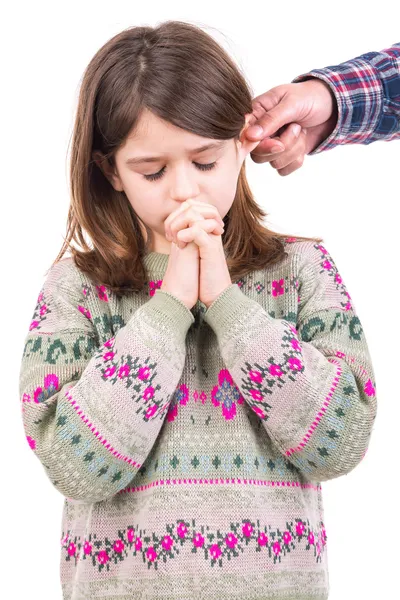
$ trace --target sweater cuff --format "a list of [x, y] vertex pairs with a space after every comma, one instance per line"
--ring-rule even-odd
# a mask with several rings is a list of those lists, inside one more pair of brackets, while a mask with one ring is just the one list
[[[193, 314], [181, 300], [169, 292], [157, 288], [152, 298], [139, 309], [145, 312], [162, 334], [166, 327], [176, 335], [181, 342], [185, 344], [185, 338], [190, 327], [195, 321]], [[167, 330], [167, 335], [170, 333]]]
[[263, 308], [259, 304], [244, 294], [235, 282], [225, 289], [209, 307], [204, 316], [204, 321], [208, 323], [220, 340], [226, 337], [231, 337], [235, 329], [239, 331], [248, 320], [252, 313]]

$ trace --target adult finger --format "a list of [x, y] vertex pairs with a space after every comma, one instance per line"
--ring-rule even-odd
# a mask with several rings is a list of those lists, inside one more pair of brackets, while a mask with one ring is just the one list
[[[256, 114], [260, 114], [256, 121], [252, 122], [246, 130], [245, 134], [249, 141], [255, 141], [261, 137], [269, 137], [273, 135], [282, 127], [292, 122], [296, 122], [298, 114], [298, 109], [295, 103], [288, 101], [283, 98], [277, 105], [269, 110], [258, 111]], [[257, 136], [257, 131], [253, 131], [255, 126], [262, 127], [263, 133]], [[262, 107], [262, 98], [258, 101]]]
[[[255, 162], [265, 162], [264, 157], [277, 154], [282, 152], [286, 149], [281, 140], [282, 139], [278, 136], [273, 138], [266, 138], [262, 140], [250, 154]], [[257, 158], [261, 158], [261, 160], [256, 160]]]
[[305, 157], [306, 151], [306, 136], [302, 129], [299, 137], [294, 138], [294, 142], [291, 144], [290, 149], [281, 154], [274, 158], [270, 162], [271, 166], [279, 170], [282, 169], [297, 159]]
[[251, 157], [255, 163], [270, 162], [276, 158], [285, 156], [290, 152], [296, 143], [301, 130], [301, 125], [294, 123], [286, 127], [279, 138], [268, 138], [259, 143], [255, 149], [251, 153]]
[[304, 161], [304, 156], [303, 158], [299, 158], [294, 161], [282, 169], [278, 170], [279, 175], [284, 176], [291, 174], [293, 172], [298, 169], [303, 165]]

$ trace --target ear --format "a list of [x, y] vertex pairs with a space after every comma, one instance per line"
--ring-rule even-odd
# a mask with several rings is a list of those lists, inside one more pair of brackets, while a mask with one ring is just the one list
[[98, 167], [109, 181], [116, 191], [123, 191], [124, 189], [122, 185], [121, 180], [112, 168], [105, 156], [99, 151], [92, 152], [92, 158]]
[[254, 149], [262, 140], [252, 141], [248, 140], [244, 133], [245, 133], [246, 129], [250, 126], [250, 121], [253, 115], [249, 114], [245, 114], [245, 124], [241, 131], [239, 136], [239, 140], [236, 142], [238, 150], [238, 158], [241, 164], [244, 161], [248, 154], [250, 154]]

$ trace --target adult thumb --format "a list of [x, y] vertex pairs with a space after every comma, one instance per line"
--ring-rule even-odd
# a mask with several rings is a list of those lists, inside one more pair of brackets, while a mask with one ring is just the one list
[[[268, 137], [272, 136], [283, 126], [292, 122], [298, 122], [298, 112], [295, 105], [291, 102], [287, 100], [282, 100], [274, 107], [264, 113], [261, 117], [254, 121], [251, 124], [246, 131], [246, 137], [253, 139], [257, 139], [261, 137]], [[257, 132], [257, 127], [261, 127], [262, 131]]]

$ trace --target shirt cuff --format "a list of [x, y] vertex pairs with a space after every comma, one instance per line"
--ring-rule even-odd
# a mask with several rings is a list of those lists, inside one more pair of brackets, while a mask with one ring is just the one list
[[338, 111], [338, 117], [336, 125], [334, 129], [328, 137], [324, 140], [312, 151], [307, 154], [309, 155], [313, 155], [332, 148], [342, 143], [344, 138], [349, 134], [349, 123], [346, 124], [345, 115], [351, 108], [351, 104], [346, 104], [346, 99], [338, 91], [329, 75], [322, 70], [313, 70], [308, 73], [299, 76], [292, 80], [292, 83], [297, 83], [311, 79], [316, 78], [321, 80], [328, 84], [333, 94], [336, 99]]

